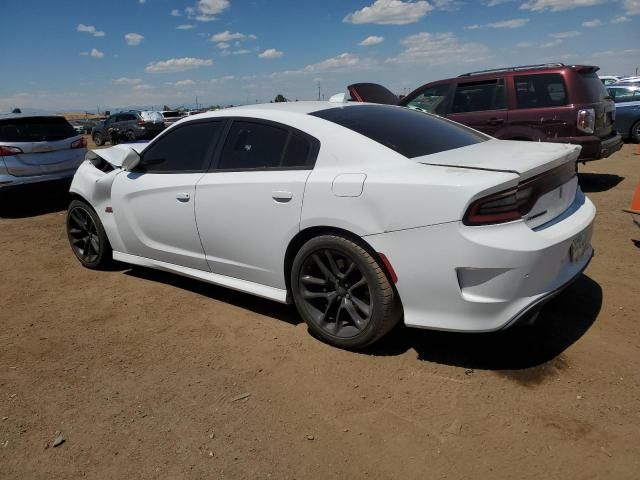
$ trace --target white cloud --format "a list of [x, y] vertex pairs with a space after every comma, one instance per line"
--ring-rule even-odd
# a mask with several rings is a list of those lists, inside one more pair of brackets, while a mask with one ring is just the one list
[[192, 80], [188, 79], [184, 80], [180, 80], [175, 82], [167, 82], [167, 85], [180, 87], [197, 85], [196, 84], [196, 82]]
[[488, 23], [483, 25], [477, 24], [470, 25], [464, 28], [474, 30], [476, 29], [487, 28], [493, 28], [497, 29], [501, 28], [512, 29], [524, 27], [529, 21], [529, 19], [517, 18], [513, 19]]
[[[248, 37], [247, 35], [242, 33], [238, 32], [233, 33], [227, 30], [227, 31], [217, 33], [211, 36], [210, 39], [213, 42], [228, 42], [234, 40], [242, 40]], [[250, 34], [249, 38], [256, 37]]]
[[124, 36], [126, 43], [130, 46], [136, 46], [140, 45], [140, 44], [144, 38], [144, 36], [140, 34], [134, 33], [128, 33]]
[[137, 84], [139, 85], [135, 85], [133, 88], [138, 91], [145, 91], [152, 90], [154, 87], [152, 85], [146, 84]]
[[79, 24], [78, 25], [75, 29], [79, 32], [83, 32], [92, 34], [95, 37], [104, 37], [106, 32], [97, 30], [95, 26], [91, 25]]
[[279, 58], [283, 56], [283, 52], [275, 49], [274, 48], [270, 48], [265, 50], [257, 56], [260, 58], [265, 59], [274, 59]]
[[384, 37], [380, 36], [369, 36], [357, 44], [363, 46], [370, 46], [379, 44], [383, 42], [384, 41]]
[[602, 24], [601, 20], [597, 19], [593, 19], [595, 20], [586, 21], [582, 23], [582, 26], [586, 28], [592, 28], [597, 27], [602, 25]]
[[194, 7], [187, 7], [185, 10], [190, 19], [194, 19], [199, 21], [206, 22], [216, 20], [217, 16], [230, 6], [229, 0], [198, 0]]
[[80, 55], [85, 56], [90, 56], [94, 58], [102, 58], [104, 57], [104, 53], [95, 48], [94, 48], [89, 52], [81, 52]]
[[178, 17], [183, 16], [179, 9], [173, 9], [171, 12], [171, 16]]
[[139, 84], [143, 81], [142, 80], [138, 78], [134, 78], [122, 77], [120, 78], [112, 80], [114, 84], [119, 85], [135, 85]]
[[203, 59], [188, 57], [182, 58], [174, 58], [163, 61], [154, 62], [150, 62], [145, 69], [145, 72], [150, 73], [167, 73], [184, 71], [204, 67], [208, 67], [213, 65], [213, 61], [209, 59]]
[[624, 0], [623, 2], [624, 10], [625, 8], [625, 13], [629, 15], [640, 15], [640, 0]]
[[561, 39], [572, 38], [576, 37], [580, 35], [580, 31], [565, 31], [567, 32], [550, 33], [549, 36], [556, 39]]
[[217, 48], [222, 49], [228, 49], [230, 46], [230, 44], [225, 42], [221, 42], [217, 43]]
[[295, 70], [289, 70], [281, 72], [277, 72], [270, 75], [271, 79], [276, 79], [282, 76], [299, 75], [316, 74], [322, 72], [347, 71], [371, 67], [375, 62], [370, 59], [364, 59], [356, 55], [349, 53], [343, 53], [341, 54], [324, 60], [320, 62], [308, 65], [301, 69]]
[[344, 17], [343, 22], [357, 24], [375, 23], [376, 24], [390, 24], [399, 25], [415, 23], [424, 17], [430, 11], [435, 8], [427, 2], [422, 0], [414, 1], [390, 0], [375, 0], [373, 4], [351, 13]]
[[538, 11], [550, 10], [553, 11], [560, 11], [583, 7], [588, 7], [600, 4], [607, 0], [529, 0], [522, 4], [520, 8], [525, 10]]
[[387, 63], [428, 63], [432, 65], [441, 65], [451, 63], [471, 63], [486, 60], [489, 55], [489, 50], [486, 45], [479, 43], [464, 43], [458, 40], [453, 33], [449, 32], [445, 33], [433, 33], [423, 32], [417, 34], [411, 35], [402, 40], [401, 44], [405, 46], [405, 50], [398, 55], [386, 60]]
[[618, 16], [611, 21], [612, 24], [618, 24], [628, 22], [632, 20], [628, 17], [624, 16]]
[[181, 30], [189, 30], [195, 28], [195, 26], [190, 24], [181, 24], [176, 27], [176, 29]]
[[533, 42], [522, 41], [524, 42], [519, 42], [514, 45], [518, 48], [529, 48], [534, 46], [536, 44]]
[[516, 0], [490, 0], [487, 4], [488, 7], [493, 7], [498, 6], [502, 4], [512, 2]]
[[146, 0], [139, 0], [140, 5], [141, 4], [145, 4], [146, 2]]

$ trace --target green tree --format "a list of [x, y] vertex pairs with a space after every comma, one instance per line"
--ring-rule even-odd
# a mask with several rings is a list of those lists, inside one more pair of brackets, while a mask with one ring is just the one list
[[277, 103], [283, 102], [287, 102], [287, 99], [281, 94], [276, 95], [274, 102], [275, 101]]

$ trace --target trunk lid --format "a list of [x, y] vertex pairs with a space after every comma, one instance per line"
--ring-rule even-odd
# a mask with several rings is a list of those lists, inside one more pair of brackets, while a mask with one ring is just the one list
[[[533, 229], [540, 227], [558, 217], [574, 203], [578, 189], [576, 163], [581, 147], [574, 145], [537, 142], [491, 140], [486, 142], [413, 159], [424, 164], [502, 172], [518, 173], [520, 189], [532, 186], [537, 196], [533, 205], [523, 218], [526, 224]], [[496, 191], [505, 190], [509, 187], [498, 187]]]
[[358, 83], [356, 84], [352, 84], [347, 87], [348, 97], [351, 101], [372, 103], [394, 105], [398, 105], [399, 99], [397, 96], [385, 87], [381, 85], [373, 83]]
[[495, 139], [468, 146], [421, 157], [413, 158], [417, 162], [425, 164], [485, 170], [517, 173], [523, 181], [537, 175], [569, 162], [576, 162], [581, 148], [580, 146], [567, 144], [501, 140]]

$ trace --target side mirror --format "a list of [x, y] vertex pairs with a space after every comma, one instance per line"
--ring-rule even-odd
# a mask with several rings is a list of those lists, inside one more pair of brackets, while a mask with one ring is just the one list
[[122, 162], [122, 169], [125, 171], [131, 171], [137, 167], [141, 159], [139, 153], [132, 149], [129, 149]]

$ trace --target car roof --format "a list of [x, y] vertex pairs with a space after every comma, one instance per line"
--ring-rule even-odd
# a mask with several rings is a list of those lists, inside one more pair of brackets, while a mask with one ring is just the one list
[[285, 102], [245, 105], [197, 114], [189, 117], [189, 121], [198, 119], [219, 117], [224, 116], [234, 116], [234, 112], [241, 112], [243, 116], [249, 115], [264, 116], [277, 112], [285, 112], [297, 115], [306, 115], [318, 111], [337, 107], [367, 105], [364, 103], [338, 103], [326, 101], [300, 101], [298, 102]]

